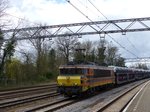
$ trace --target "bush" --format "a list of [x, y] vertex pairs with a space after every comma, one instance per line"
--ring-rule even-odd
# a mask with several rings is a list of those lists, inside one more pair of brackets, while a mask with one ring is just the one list
[[47, 74], [46, 72], [46, 78], [49, 79], [53, 78], [53, 73], [52, 72], [48, 72]]

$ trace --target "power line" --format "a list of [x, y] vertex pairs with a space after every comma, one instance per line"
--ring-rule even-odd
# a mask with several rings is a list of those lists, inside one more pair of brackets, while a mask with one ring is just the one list
[[[118, 45], [131, 54], [137, 57], [138, 59], [139, 57], [127, 49], [123, 46], [111, 36], [112, 35], [107, 34], [110, 38], [118, 44]], [[69, 1], [71, 0], [65, 0], [79, 12], [88, 19], [92, 22], [94, 22], [86, 15], [74, 5]], [[96, 26], [97, 26], [97, 25], [96, 24]], [[99, 29], [99, 26], [98, 27]], [[100, 27], [100, 29], [101, 29], [101, 28]]]
[[[75, 6], [69, 1], [71, 0], [65, 0], [71, 5], [79, 12], [84, 16], [90, 21], [93, 22], [88, 16], [81, 11]], [[99, 31], [92, 26], [89, 27], [91, 27], [98, 32]], [[101, 29], [97, 24], [95, 24], [97, 27]]]
[[[102, 15], [105, 19], [109, 21], [109, 20], [97, 7], [89, 0], [88, 0], [91, 5]], [[138, 51], [138, 49], [132, 44], [130, 40], [126, 37], [128, 42], [130, 43], [132, 47]]]
[[107, 17], [94, 5], [90, 0], [88, 0], [91, 5], [102, 15], [105, 19], [109, 21]]
[[[97, 7], [93, 4], [95, 3], [93, 3], [89, 0], [88, 0], [91, 5], [102, 15], [105, 19], [109, 21], [109, 20]], [[128, 42], [130, 43], [132, 47], [138, 51], [139, 51], [132, 43], [126, 36]], [[118, 42], [118, 44], [119, 44], [119, 43]]]
[[[93, 13], [91, 14], [97, 15], [94, 11], [85, 5], [84, 4], [84, 3], [79, 0], [78, 0], [80, 4], [84, 6], [84, 8], [85, 6], [87, 11], [87, 9]], [[99, 16], [98, 15], [98, 17], [99, 17]]]
[[122, 48], [131, 54], [138, 58], [139, 58], [139, 57], [127, 49], [123, 46], [111, 36], [112, 35], [106, 34], [114, 41]]
[[92, 22], [93, 22], [88, 16], [81, 11], [75, 6], [69, 1], [71, 0], [65, 0], [71, 5], [79, 12]]
[[131, 45], [135, 50], [136, 48], [136, 51], [139, 51], [135, 46], [128, 38], [127, 36], [126, 38], [127, 40]]

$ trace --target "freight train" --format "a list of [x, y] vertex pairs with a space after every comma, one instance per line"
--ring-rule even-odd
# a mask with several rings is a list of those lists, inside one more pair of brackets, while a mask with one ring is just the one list
[[147, 78], [150, 76], [150, 70], [137, 69], [131, 68], [122, 67], [110, 66], [107, 67], [99, 66], [95, 64], [73, 64], [69, 65], [61, 65], [59, 68], [60, 73], [58, 77], [57, 78], [58, 87], [57, 91], [60, 93], [70, 97], [70, 96], [75, 95], [84, 94], [82, 93], [94, 91], [95, 89], [100, 88], [104, 86], [111, 85], [118, 85], [126, 83], [133, 81], [142, 79]]

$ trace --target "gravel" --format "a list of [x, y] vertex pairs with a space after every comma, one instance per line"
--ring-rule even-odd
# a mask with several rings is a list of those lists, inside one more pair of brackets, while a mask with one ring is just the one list
[[100, 107], [104, 105], [109, 101], [113, 99], [113, 98], [118, 96], [120, 94], [128, 89], [134, 85], [139, 83], [143, 81], [137, 81], [117, 88], [115, 88], [106, 92], [101, 93], [97, 95], [87, 99], [71, 105], [69, 106], [67, 106], [61, 109], [56, 111], [57, 112], [82, 112], [80, 111], [85, 112], [95, 112], [93, 111]]

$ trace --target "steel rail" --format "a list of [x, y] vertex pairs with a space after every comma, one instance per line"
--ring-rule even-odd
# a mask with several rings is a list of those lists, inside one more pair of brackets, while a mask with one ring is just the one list
[[[27, 112], [36, 111], [40, 110], [44, 108], [46, 108], [50, 106], [53, 106], [57, 104], [58, 105], [60, 103], [65, 102], [71, 100], [71, 98], [63, 98], [52, 102], [46, 103], [48, 104], [43, 104], [43, 105], [35, 107], [25, 110]], [[54, 108], [53, 107], [53, 109], [54, 109]]]
[[51, 92], [49, 93], [43, 94], [30, 96], [30, 97], [17, 98], [9, 100], [8, 100], [1, 102], [0, 103], [0, 109], [2, 109], [14, 106], [23, 104], [35, 101], [40, 100], [46, 98], [52, 97], [60, 95], [61, 94], [59, 94], [55, 92]]
[[13, 90], [4, 91], [0, 92], [0, 96], [5, 95], [16, 94], [22, 92], [26, 92], [35, 91], [43, 89], [47, 89], [51, 88], [52, 89], [56, 89], [57, 86], [55, 85], [48, 85], [44, 86], [38, 86], [26, 88], [21, 88], [23, 89], [19, 88], [21, 89], [13, 89], [15, 90], [11, 89]]
[[27, 89], [32, 88], [41, 87], [52, 86], [56, 86], [58, 84], [54, 83], [50, 83], [52, 84], [48, 84], [34, 85], [30, 86], [16, 87], [4, 89], [0, 89], [0, 92], [10, 91], [14, 90], [23, 89]]

